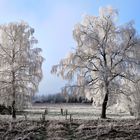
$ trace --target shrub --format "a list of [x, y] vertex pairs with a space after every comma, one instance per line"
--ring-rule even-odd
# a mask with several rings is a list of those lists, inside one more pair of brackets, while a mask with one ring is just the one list
[[12, 107], [11, 106], [7, 106], [7, 107], [4, 105], [0, 105], [0, 114], [4, 115], [7, 114], [9, 115], [12, 114]]

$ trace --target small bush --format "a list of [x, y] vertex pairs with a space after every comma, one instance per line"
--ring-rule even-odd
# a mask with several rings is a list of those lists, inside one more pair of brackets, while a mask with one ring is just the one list
[[0, 114], [4, 115], [7, 114], [9, 115], [12, 114], [12, 110], [11, 106], [7, 106], [7, 107], [4, 105], [0, 105]]

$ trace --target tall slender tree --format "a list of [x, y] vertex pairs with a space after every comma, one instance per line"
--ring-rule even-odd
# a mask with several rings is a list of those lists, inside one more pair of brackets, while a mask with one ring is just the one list
[[33, 45], [37, 43], [37, 40], [33, 37], [34, 29], [24, 22], [19, 22], [21, 23], [13, 23], [5, 24], [0, 26], [0, 99], [4, 104], [11, 105], [12, 109], [12, 117], [16, 119], [16, 109], [20, 109], [24, 107], [29, 101], [31, 96], [33, 96], [38, 89], [39, 82], [41, 81], [42, 76], [42, 72], [41, 65], [42, 67], [43, 58], [40, 54], [41, 50], [40, 48], [33, 48]]

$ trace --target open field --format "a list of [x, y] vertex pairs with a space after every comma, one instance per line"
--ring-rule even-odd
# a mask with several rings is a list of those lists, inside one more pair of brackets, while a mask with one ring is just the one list
[[[41, 105], [36, 105], [24, 111], [28, 114], [26, 120], [25, 119], [24, 115], [18, 115], [16, 121], [12, 121], [10, 116], [1, 115], [0, 120], [0, 140], [126, 140], [124, 139], [131, 140], [140, 140], [140, 121], [129, 115], [129, 113], [122, 112], [110, 109], [109, 108], [106, 115], [110, 118], [105, 120], [99, 119], [101, 110], [100, 108], [95, 108], [91, 105], [61, 104], [43, 104]], [[61, 116], [61, 107], [64, 110], [68, 109], [68, 115], [66, 120], [65, 115]], [[45, 117], [46, 121], [41, 119], [43, 112], [47, 107], [48, 113]], [[70, 122], [69, 116], [72, 113], [72, 119]]]
[[[66, 109], [68, 112], [68, 114], [67, 119], [71, 113], [73, 119], [78, 119], [91, 120], [100, 118], [101, 110], [101, 109], [99, 106], [98, 108], [88, 104], [36, 104], [31, 107], [23, 111], [27, 114], [27, 119], [30, 120], [40, 120], [41, 117], [44, 112], [46, 108], [47, 110], [47, 114], [45, 116], [46, 120], [65, 120], [65, 113]], [[107, 111], [107, 117], [110, 118], [116, 119], [131, 118], [133, 119], [135, 117], [131, 116], [130, 116], [129, 112], [123, 112], [120, 110], [116, 110], [113, 108], [108, 108]], [[21, 120], [22, 119], [24, 119], [24, 115], [18, 115], [17, 118]], [[10, 116], [8, 116], [4, 115], [6, 116], [1, 116], [1, 118], [3, 117], [9, 119], [10, 119]], [[64, 115], [61, 115], [61, 109], [63, 109], [63, 111]]]

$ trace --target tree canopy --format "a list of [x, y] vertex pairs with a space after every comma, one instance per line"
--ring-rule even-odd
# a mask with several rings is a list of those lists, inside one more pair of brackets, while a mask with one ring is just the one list
[[127, 23], [123, 25], [116, 25], [116, 21], [118, 14], [117, 10], [110, 7], [106, 7], [99, 10], [99, 16], [86, 16], [82, 22], [76, 25], [73, 31], [73, 36], [77, 44], [75, 50], [69, 54], [66, 58], [62, 59], [59, 64], [52, 67], [52, 72], [63, 78], [67, 80], [75, 80], [76, 78], [76, 83], [77, 87], [84, 87], [84, 89], [92, 89], [93, 95], [98, 93], [102, 94], [102, 110], [101, 117], [106, 119], [106, 110], [109, 96], [115, 89], [119, 90], [118, 85], [119, 87], [124, 83], [124, 79], [135, 83], [138, 79], [132, 71], [130, 71], [131, 67], [135, 64], [136, 66], [139, 62], [134, 55], [134, 51], [140, 47], [140, 38], [137, 33], [133, 25], [132, 21]]

